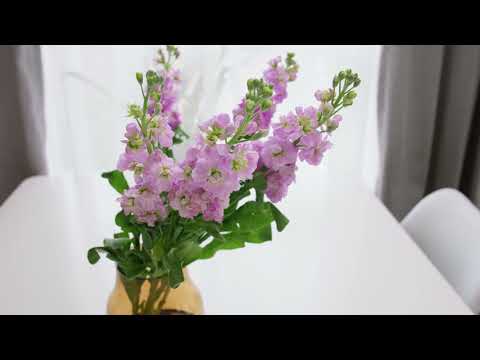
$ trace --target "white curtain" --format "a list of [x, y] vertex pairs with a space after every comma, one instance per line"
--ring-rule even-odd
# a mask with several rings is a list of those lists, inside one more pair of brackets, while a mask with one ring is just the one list
[[[344, 122], [334, 135], [334, 147], [328, 154], [319, 169], [301, 163], [299, 176], [321, 176], [324, 171], [364, 183], [372, 189], [377, 175], [376, 90], [380, 46], [269, 46], [195, 46], [179, 46], [181, 57], [179, 65], [183, 75], [182, 99], [180, 105], [184, 120], [184, 127], [191, 135], [195, 129], [195, 123], [220, 112], [230, 113], [245, 93], [247, 79], [253, 76], [260, 77], [268, 60], [278, 55], [285, 55], [288, 51], [295, 52], [300, 66], [299, 78], [289, 86], [289, 98], [279, 107], [277, 115], [291, 110], [298, 105], [306, 106], [314, 103], [313, 93], [316, 89], [329, 87], [334, 74], [343, 68], [351, 68], [361, 76], [362, 83], [358, 91], [359, 95], [354, 106], [344, 111]], [[158, 46], [42, 46], [42, 53], [44, 66], [47, 130], [47, 155], [50, 174], [56, 175], [72, 172], [76, 174], [96, 174], [113, 168], [122, 149], [121, 140], [126, 122], [126, 104], [139, 101], [139, 91], [134, 72], [145, 71], [150, 66]]]

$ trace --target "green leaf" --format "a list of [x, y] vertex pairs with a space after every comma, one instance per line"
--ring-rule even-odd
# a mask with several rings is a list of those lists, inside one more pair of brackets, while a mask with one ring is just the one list
[[153, 248], [153, 240], [151, 236], [146, 229], [142, 229], [142, 235], [143, 245], [145, 249], [150, 250]]
[[181, 226], [177, 226], [174, 231], [174, 233], [171, 240], [173, 244], [175, 244], [177, 239], [182, 232], [183, 231], [183, 227]]
[[116, 215], [115, 220], [116, 225], [122, 228], [127, 227], [131, 224], [130, 223], [128, 217], [123, 213], [125, 212], [121, 211]]
[[128, 250], [130, 247], [131, 242], [134, 240], [127, 237], [122, 237], [124, 238], [104, 239], [104, 247], [109, 248], [116, 250]]
[[87, 257], [90, 264], [95, 264], [100, 260], [100, 256], [97, 251], [100, 248], [92, 248], [88, 250]]
[[115, 171], [106, 172], [102, 173], [101, 177], [108, 179], [108, 180], [110, 184], [115, 190], [121, 194], [123, 194], [124, 190], [128, 189], [129, 187], [127, 182], [122, 172], [121, 172], [117, 170], [113, 170]]
[[116, 233], [114, 234], [114, 238], [128, 238], [128, 233], [124, 232], [119, 232], [121, 233]]
[[277, 231], [281, 232], [282, 231], [283, 231], [288, 224], [289, 220], [273, 203], [269, 203], [274, 219], [276, 223]]
[[123, 232], [128, 232], [137, 233], [140, 231], [137, 227], [137, 225], [132, 223], [133, 219], [132, 215], [127, 216], [122, 212], [124, 211], [121, 211], [116, 215], [115, 220], [116, 225], [122, 228]]
[[252, 180], [252, 187], [256, 189], [254, 190], [261, 192], [265, 192], [267, 187], [267, 183], [266, 178], [263, 172], [255, 172], [254, 177]]
[[177, 257], [176, 256], [173, 249], [172, 250], [167, 257], [167, 261], [169, 269], [168, 274], [168, 278], [169, 286], [172, 288], [176, 288], [182, 283], [184, 279], [183, 274], [181, 263]]
[[125, 277], [129, 279], [133, 279], [144, 272], [146, 267], [142, 264], [123, 263], [119, 263], [119, 267], [125, 276]]
[[175, 129], [175, 133], [173, 139], [173, 144], [179, 144], [184, 142], [184, 140], [189, 138], [189, 135], [179, 126]]
[[152, 258], [156, 261], [158, 261], [163, 257], [164, 253], [163, 245], [160, 239], [157, 239], [154, 244], [152, 250]]
[[240, 190], [237, 191], [230, 194], [229, 205], [224, 211], [224, 219], [228, 219], [228, 218], [236, 209], [238, 205], [239, 201], [251, 195], [251, 183], [245, 183]]
[[252, 232], [258, 229], [263, 228], [274, 220], [270, 206], [267, 203], [251, 201], [242, 205], [232, 216], [233, 219], [238, 222], [240, 227], [240, 231], [245, 232]]
[[162, 148], [163, 153], [170, 158], [174, 158], [173, 151], [172, 149], [164, 147], [165, 148]]
[[224, 242], [217, 239], [213, 239], [210, 243], [203, 247], [201, 255], [200, 254], [199, 259], [207, 259], [211, 258], [215, 255], [217, 251], [222, 250], [231, 250], [245, 247], [245, 242], [240, 239], [236, 238], [230, 238], [229, 240]]
[[[128, 280], [121, 276], [121, 280], [123, 284], [130, 302], [132, 305], [132, 310], [136, 310], [136, 308], [138, 305], [140, 295], [140, 291], [143, 284], [145, 280], [136, 279], [130, 280]], [[135, 312], [137, 311], [132, 311]]]
[[247, 233], [240, 233], [242, 234], [240, 235], [245, 237], [245, 242], [254, 243], [259, 244], [267, 241], [271, 241], [272, 239], [271, 225], [269, 223], [268, 225], [260, 229]]
[[213, 222], [204, 222], [203, 226], [204, 226], [205, 231], [211, 236], [220, 240], [220, 241], [224, 241], [225, 240], [223, 235], [220, 233], [221, 229], [220, 224]]
[[186, 266], [197, 259], [201, 256], [203, 250], [196, 242], [192, 241], [183, 241], [176, 249], [176, 256], [181, 262], [183, 266]]

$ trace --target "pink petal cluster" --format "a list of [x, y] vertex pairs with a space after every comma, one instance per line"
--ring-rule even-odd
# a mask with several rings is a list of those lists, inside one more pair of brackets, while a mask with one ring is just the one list
[[[263, 112], [259, 107], [255, 111], [257, 114], [247, 128], [244, 134], [251, 135], [259, 131], [268, 132], [271, 124], [271, 121], [276, 111], [276, 106], [281, 103], [286, 99], [288, 82], [293, 82], [296, 78], [298, 67], [292, 67], [289, 68], [282, 64], [282, 57], [276, 57], [268, 62], [269, 67], [263, 72], [263, 78], [266, 83], [273, 86], [273, 93], [272, 100], [273, 106], [269, 109]], [[243, 120], [245, 115], [245, 99], [242, 99], [242, 101], [233, 111], [233, 117], [236, 128], [238, 127]]]
[[147, 126], [143, 130], [135, 123], [128, 124], [125, 133], [125, 151], [118, 160], [117, 169], [134, 173], [135, 185], [124, 192], [119, 201], [125, 214], [134, 216], [138, 222], [154, 226], [156, 222], [164, 220], [172, 209], [177, 211], [181, 217], [191, 219], [201, 215], [205, 220], [219, 222], [223, 221], [224, 211], [229, 205], [230, 194], [240, 189], [243, 182], [252, 179], [255, 172], [264, 172], [267, 182], [266, 195], [273, 202], [278, 202], [286, 196], [290, 185], [295, 181], [298, 160], [314, 165], [319, 165], [325, 153], [332, 145], [329, 140], [330, 131], [338, 127], [342, 119], [339, 115], [332, 116], [323, 123], [319, 122], [325, 101], [332, 94], [319, 90], [314, 94], [321, 103], [320, 107], [297, 107], [294, 111], [279, 117], [278, 123], [270, 124], [276, 108], [287, 96], [287, 83], [296, 79], [297, 66], [289, 67], [283, 65], [280, 57], [270, 60], [268, 69], [263, 74], [264, 81], [273, 86], [272, 107], [266, 111], [257, 110], [257, 114], [247, 127], [245, 134], [255, 134], [273, 129], [273, 134], [265, 141], [247, 141], [231, 145], [228, 141], [234, 136], [245, 116], [245, 98], [233, 112], [232, 118], [227, 114], [219, 114], [199, 124], [200, 133], [195, 137], [196, 141], [188, 149], [184, 160], [179, 162], [167, 156], [161, 149], [173, 147], [174, 130], [182, 120], [176, 109], [177, 90], [179, 79], [178, 71], [171, 69], [160, 73], [164, 80], [158, 91], [161, 95], [159, 101], [150, 100], [148, 105]]
[[165, 206], [160, 196], [152, 188], [147, 185], [139, 185], [139, 184], [134, 187], [126, 190], [119, 200], [125, 215], [134, 215], [138, 222], [145, 223], [150, 226], [154, 226], [156, 222], [165, 219], [168, 214]]
[[210, 119], [200, 123], [199, 126], [200, 131], [205, 134], [205, 139], [206, 143], [210, 144], [214, 144], [220, 140], [224, 140], [231, 136], [234, 132], [236, 128], [230, 118], [229, 114], [220, 114]]
[[181, 116], [176, 107], [178, 96], [178, 92], [180, 84], [180, 71], [172, 68], [168, 70], [164, 69], [159, 70], [159, 74], [163, 79], [163, 83], [157, 86], [156, 90], [160, 93], [160, 101], [158, 102], [154, 101], [154, 99], [150, 99], [148, 106], [148, 111], [149, 115], [153, 115], [156, 109], [159, 109], [166, 119], [166, 121], [172, 130], [175, 130], [181, 122]]
[[227, 144], [197, 145], [188, 150], [186, 159], [180, 164], [177, 179], [172, 189], [168, 195], [171, 207], [179, 212], [182, 217], [192, 218], [202, 213], [204, 220], [222, 221], [224, 209], [228, 207], [230, 194], [240, 188], [240, 181], [251, 178], [257, 166], [258, 154], [247, 144], [238, 147], [232, 152]]

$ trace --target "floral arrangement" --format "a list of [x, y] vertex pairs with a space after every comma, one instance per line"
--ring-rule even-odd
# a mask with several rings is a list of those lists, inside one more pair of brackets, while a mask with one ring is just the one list
[[[182, 269], [194, 261], [213, 257], [217, 251], [241, 248], [247, 243], [261, 243], [272, 240], [271, 224], [275, 223], [277, 231], [284, 230], [289, 221], [275, 205], [286, 196], [290, 185], [294, 182], [298, 160], [313, 165], [319, 165], [326, 151], [332, 147], [331, 137], [342, 121], [341, 110], [353, 104], [360, 81], [359, 76], [350, 70], [342, 71], [334, 76], [331, 88], [314, 92], [315, 105], [297, 108], [272, 122], [278, 106], [287, 98], [289, 84], [296, 80], [299, 68], [293, 53], [288, 53], [284, 61], [279, 56], [270, 61], [261, 78], [249, 79], [245, 96], [231, 114], [219, 114], [198, 124], [199, 133], [195, 136], [182, 161], [175, 160], [173, 147], [189, 138], [181, 127], [182, 119], [177, 107], [180, 73], [174, 66], [180, 52], [174, 45], [158, 51], [157, 69], [135, 74], [142, 96], [142, 104], [128, 105], [128, 117], [133, 120], [126, 127], [124, 143], [126, 149], [120, 156], [116, 170], [102, 174], [121, 195], [118, 200], [122, 210], [116, 215], [115, 222], [122, 229], [110, 239], [104, 240], [103, 246], [90, 249], [87, 257], [91, 264], [97, 263], [101, 252], [117, 264], [118, 270], [128, 279], [165, 279], [171, 289], [178, 287], [184, 279]], [[123, 174], [129, 171], [133, 177], [133, 184], [129, 185]]]

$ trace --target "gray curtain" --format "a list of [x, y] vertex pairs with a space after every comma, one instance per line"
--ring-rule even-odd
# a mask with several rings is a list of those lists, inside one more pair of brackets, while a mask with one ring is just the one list
[[45, 135], [46, 137], [44, 113], [42, 68], [40, 46], [12, 46], [0, 45], [0, 122], [1, 126], [0, 137], [0, 205], [20, 183], [24, 179], [30, 176], [46, 173], [47, 169], [45, 155]]
[[380, 160], [380, 174], [377, 185], [377, 193], [397, 219], [401, 220], [412, 207], [427, 194], [439, 188], [450, 187], [458, 189], [480, 206], [480, 159], [479, 155], [480, 117], [479, 87], [480, 71], [480, 46], [443, 45], [433, 46], [417, 46], [384, 46], [382, 50], [379, 77], [378, 106]]

